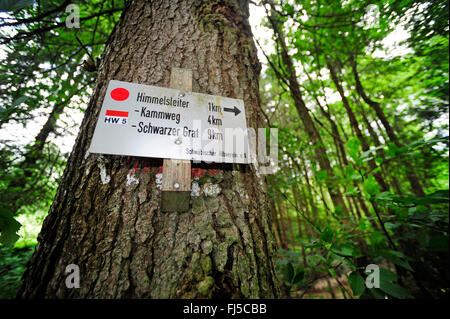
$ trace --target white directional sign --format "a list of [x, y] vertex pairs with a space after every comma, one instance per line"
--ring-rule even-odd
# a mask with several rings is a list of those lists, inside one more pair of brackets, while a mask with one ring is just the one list
[[95, 153], [191, 160], [200, 160], [208, 162], [249, 163], [249, 152], [246, 120], [244, 104], [242, 100], [165, 88], [111, 80], [108, 86], [89, 151]]

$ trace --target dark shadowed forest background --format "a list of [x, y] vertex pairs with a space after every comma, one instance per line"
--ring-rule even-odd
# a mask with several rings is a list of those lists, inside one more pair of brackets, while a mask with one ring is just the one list
[[[447, 298], [449, 291], [449, 192], [448, 188], [449, 168], [449, 55], [448, 51], [449, 31], [448, 2], [420, 0], [310, 0], [270, 1], [250, 2], [250, 18], [261, 64], [260, 93], [266, 126], [278, 129], [279, 170], [265, 177], [269, 186], [272, 220], [277, 246], [276, 263], [283, 298]], [[0, 0], [0, 298], [15, 298], [25, 266], [37, 243], [37, 236], [54, 197], [91, 93], [100, 57], [125, 4], [121, 1], [94, 0], [90, 1]], [[370, 263], [380, 266], [380, 288], [366, 289], [366, 268]], [[67, 6], [73, 2], [79, 6], [80, 28], [66, 27]]]

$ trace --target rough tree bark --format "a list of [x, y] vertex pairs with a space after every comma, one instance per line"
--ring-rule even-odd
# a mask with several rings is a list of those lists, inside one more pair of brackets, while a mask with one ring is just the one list
[[[253, 165], [224, 165], [206, 166], [200, 179], [193, 180], [200, 188], [193, 187], [190, 210], [182, 213], [174, 212], [162, 213], [160, 209], [162, 160], [114, 156], [98, 156], [87, 152], [109, 80], [113, 79], [144, 84], [169, 87], [171, 66], [193, 69], [193, 91], [244, 99], [248, 127], [262, 127], [263, 120], [260, 114], [258, 88], [260, 67], [248, 22], [248, 2], [239, 0], [205, 1], [160, 0], [151, 2], [136, 0], [128, 2], [104, 52], [92, 97], [85, 114], [80, 131], [56, 196], [38, 239], [38, 245], [28, 265], [19, 294], [23, 298], [37, 297], [58, 298], [203, 298], [220, 297], [271, 298], [280, 296], [272, 255], [275, 249], [275, 241], [272, 231], [270, 212], [266, 198], [264, 180]], [[80, 289], [68, 289], [65, 285], [65, 267], [71, 263], [80, 266]]]

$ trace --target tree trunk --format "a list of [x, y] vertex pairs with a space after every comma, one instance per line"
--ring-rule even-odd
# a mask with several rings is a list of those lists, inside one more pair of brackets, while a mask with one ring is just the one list
[[[358, 72], [355, 58], [351, 55], [351, 65], [353, 74], [355, 79], [356, 89], [358, 93], [361, 97], [369, 106], [373, 108], [377, 116], [380, 120], [385, 129], [388, 136], [391, 141], [399, 148], [403, 146], [398, 139], [392, 127], [383, 112], [379, 103], [370, 99], [365, 92], [360, 80]], [[405, 166], [407, 173], [407, 177], [410, 184], [413, 192], [416, 196], [421, 197], [425, 196], [425, 193], [420, 182], [418, 177], [414, 171], [414, 169], [410, 163], [405, 161], [403, 164]]]
[[307, 267], [306, 255], [306, 251], [305, 246], [303, 243], [303, 239], [302, 223], [300, 218], [300, 214], [299, 210], [301, 210], [304, 215], [305, 213], [305, 209], [303, 205], [303, 203], [298, 193], [297, 189], [297, 185], [292, 185], [291, 190], [292, 188], [292, 193], [298, 210], [296, 211], [296, 215], [297, 227], [299, 235], [299, 243], [301, 247], [303, 266], [303, 267]]
[[[349, 118], [350, 124], [360, 142], [362, 150], [365, 152], [370, 150], [369, 145], [365, 137], [360, 129], [355, 115], [344, 92], [343, 88], [340, 83], [340, 81], [333, 66], [329, 62], [327, 65], [331, 75], [332, 80], [336, 87], [338, 91]], [[373, 175], [377, 182], [380, 186], [383, 192], [389, 191], [389, 188], [385, 181], [380, 172], [374, 172]], [[377, 167], [377, 166], [373, 158], [368, 161], [368, 162], [370, 168], [373, 172]]]
[[279, 249], [287, 249], [286, 245], [282, 239], [281, 234], [280, 224], [278, 220], [278, 215], [273, 199], [270, 206], [271, 208], [271, 216], [274, 228], [274, 233], [276, 241], [276, 247]]
[[[284, 35], [279, 27], [276, 13], [272, 11], [273, 16], [269, 16], [269, 20], [276, 36], [278, 37], [279, 43], [281, 50], [281, 59], [286, 68], [287, 73], [286, 80], [290, 89], [290, 93], [297, 111], [304, 125], [306, 133], [310, 139], [313, 148], [315, 152], [316, 158], [319, 164], [320, 169], [327, 172], [328, 180], [326, 185], [335, 209], [337, 211], [337, 207], [341, 207], [343, 212], [347, 212], [347, 208], [344, 201], [343, 197], [338, 185], [332, 185], [336, 183], [334, 173], [329, 160], [327, 154], [324, 144], [305, 103], [303, 99], [293, 62], [288, 52], [288, 48], [286, 46]], [[278, 77], [280, 72], [275, 71]]]
[[[341, 137], [339, 131], [338, 127], [336, 123], [332, 118], [331, 113], [331, 106], [327, 104], [326, 99], [325, 102], [327, 107], [326, 111], [318, 98], [317, 94], [313, 91], [310, 92], [313, 96], [322, 113], [331, 125], [332, 131], [332, 136], [335, 144], [336, 150], [336, 155], [343, 171], [346, 166], [349, 165], [346, 154], [344, 146], [344, 142]], [[370, 213], [366, 205], [363, 200], [359, 196], [358, 201], [361, 208], [367, 217], [370, 217]], [[357, 217], [361, 218], [356, 199], [352, 198], [353, 203], [356, 209]], [[313, 84], [312, 78], [310, 76], [306, 71], [305, 73], [307, 76], [310, 83]], [[324, 82], [321, 80], [322, 91], [325, 92]], [[359, 187], [355, 181], [354, 186]], [[316, 54], [316, 60], [318, 60], [317, 55]], [[371, 222], [374, 224], [372, 219]], [[320, 74], [317, 76], [320, 77]]]
[[[233, 0], [218, 2], [170, 0], [151, 1], [135, 0], [128, 3], [106, 47], [96, 80], [96, 84], [76, 141], [56, 196], [38, 239], [39, 243], [28, 265], [19, 294], [23, 298], [37, 297], [56, 298], [207, 298], [216, 297], [271, 298], [280, 296], [272, 255], [276, 249], [264, 181], [252, 165], [211, 165], [217, 170], [207, 170], [203, 178], [195, 181], [200, 187], [200, 192], [191, 194], [191, 209], [186, 212], [162, 212], [160, 208], [161, 192], [160, 168], [163, 160], [115, 156], [99, 156], [87, 153], [108, 83], [112, 79], [165, 87], [169, 87], [171, 66], [193, 69], [193, 91], [242, 99], [245, 103], [248, 127], [258, 128], [263, 122], [260, 114], [258, 86], [260, 68], [248, 21], [248, 1]], [[80, 267], [80, 288], [67, 289], [65, 269], [71, 263]]]
[[[381, 146], [379, 138], [377, 134], [373, 128], [366, 114], [365, 110], [363, 106], [360, 102], [358, 98], [354, 97], [355, 102], [361, 110], [361, 114], [364, 122], [365, 123], [371, 137], [373, 144], [377, 147]], [[396, 176], [392, 177], [391, 175], [390, 183], [397, 194], [402, 195], [401, 187]], [[392, 172], [394, 168], [389, 164], [384, 164], [385, 167], [381, 166], [383, 172], [385, 177], [389, 175], [385, 170]], [[383, 149], [378, 149], [376, 152], [377, 156], [384, 161], [386, 158]]]
[[281, 233], [282, 243], [283, 241], [282, 248], [283, 246], [285, 250], [289, 248], [290, 241], [288, 235], [288, 227], [286, 217], [284, 213], [284, 210], [282, 206], [282, 201], [278, 201], [277, 204], [278, 211], [280, 216], [279, 221], [281, 229]]

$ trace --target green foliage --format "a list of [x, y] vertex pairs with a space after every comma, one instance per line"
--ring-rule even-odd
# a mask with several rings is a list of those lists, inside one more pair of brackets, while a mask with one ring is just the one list
[[281, 278], [284, 284], [288, 287], [298, 286], [305, 283], [305, 269], [298, 263], [300, 254], [294, 251], [286, 251], [282, 249], [278, 250], [277, 268], [278, 272], [281, 274]]
[[359, 296], [363, 294], [366, 288], [364, 279], [362, 277], [357, 271], [352, 271], [348, 276], [348, 281], [351, 288], [353, 292], [354, 296]]
[[284, 266], [283, 271], [284, 269], [283, 274], [284, 283], [288, 286], [298, 285], [299, 284], [303, 281], [305, 273], [303, 269], [301, 268], [294, 269], [294, 267], [291, 262], [289, 262]]
[[[291, 230], [300, 230], [288, 242], [297, 254], [304, 248], [297, 260], [289, 259], [292, 267], [282, 278], [292, 279], [295, 267], [303, 269], [307, 279], [295, 287], [301, 296], [310, 288], [313, 282], [326, 275], [335, 278], [346, 277], [355, 298], [382, 298], [441, 297], [447, 293], [440, 285], [448, 285], [447, 265], [448, 255], [448, 178], [449, 174], [448, 155], [448, 12], [443, 11], [447, 6], [446, 2], [400, 1], [349, 1], [321, 2], [312, 1], [276, 1], [270, 8], [271, 17], [265, 19], [264, 26], [274, 30], [275, 53], [268, 57], [271, 63], [261, 79], [261, 91], [264, 108], [271, 125], [279, 128], [280, 170], [276, 176], [268, 176], [271, 198], [288, 209], [276, 219], [282, 232], [287, 232], [286, 219], [290, 219]], [[404, 53], [380, 55], [384, 48], [383, 42], [401, 22], [410, 28], [410, 36], [404, 44], [410, 49]], [[380, 289], [365, 289], [363, 269], [370, 263], [381, 264], [382, 283]], [[297, 85], [321, 140], [314, 145], [311, 141], [311, 126], [298, 111], [298, 97], [289, 90]], [[289, 58], [296, 67], [297, 83], [291, 82], [280, 42], [285, 41]], [[368, 4], [377, 6], [380, 14], [374, 27], [363, 23]], [[347, 107], [326, 69], [330, 63], [334, 67], [347, 99]], [[329, 160], [332, 170], [327, 170], [318, 165], [321, 157]], [[344, 196], [347, 207], [332, 201], [340, 193]], [[426, 196], [421, 196], [414, 183], [415, 175]], [[321, 156], [315, 151], [319, 145], [326, 150]], [[354, 118], [350, 117], [348, 109], [352, 110]], [[363, 136], [356, 133], [357, 126]], [[278, 31], [273, 28], [275, 20]], [[292, 218], [297, 213], [298, 221]]]
[[20, 248], [12, 248], [4, 247], [0, 246], [0, 299], [11, 299], [15, 298], [19, 288], [21, 284], [21, 278], [25, 270], [25, 266], [32, 254], [34, 247], [32, 246]]
[[20, 237], [16, 234], [21, 225], [12, 215], [9, 211], [1, 207], [0, 208], [0, 243], [7, 246], [12, 246], [17, 240]]
[[365, 180], [364, 179], [363, 185], [364, 193], [365, 191], [367, 197], [370, 198], [371, 198], [378, 194], [380, 190], [380, 187], [373, 176], [370, 176], [370, 177]]
[[[24, 270], [24, 266], [31, 253], [44, 218], [55, 195], [59, 180], [65, 167], [68, 154], [63, 154], [57, 145], [57, 139], [61, 138], [65, 141], [78, 127], [78, 119], [71, 116], [83, 113], [86, 107], [99, 58], [124, 5], [122, 1], [107, 2], [103, 1], [77, 1], [80, 13], [80, 28], [67, 28], [65, 22], [67, 1], [0, 0], [0, 9], [2, 16], [0, 23], [0, 126], [2, 137], [0, 148], [0, 298], [14, 298], [20, 283], [20, 278]], [[31, 127], [41, 127], [40, 131], [33, 133], [27, 130]], [[81, 67], [82, 63], [94, 65], [90, 70]], [[24, 137], [19, 136], [22, 131], [26, 133]]]
[[[0, 227], [1, 234], [0, 243], [11, 245], [18, 239], [17, 232], [19, 225], [14, 218], [21, 214], [33, 214], [39, 211], [47, 211], [55, 194], [58, 181], [63, 171], [68, 154], [62, 154], [55, 142], [57, 138], [67, 139], [72, 132], [71, 124], [77, 126], [71, 115], [83, 112], [87, 104], [89, 93], [95, 74], [80, 67], [84, 60], [95, 64], [122, 9], [123, 1], [108, 3], [101, 1], [78, 1], [80, 16], [81, 28], [67, 28], [64, 22], [67, 15], [65, 10], [68, 3], [63, 1], [15, 1], [1, 0], [0, 10], [6, 12], [0, 23], [0, 43], [1, 47], [0, 82], [0, 127], [4, 133], [12, 138], [1, 140], [0, 153], [0, 195], [2, 199]], [[30, 126], [41, 125], [45, 123], [37, 135], [14, 138], [15, 132]]]
[[[279, 226], [278, 241], [290, 248], [278, 250], [277, 270], [285, 286], [302, 296], [319, 280], [325, 278], [348, 281], [353, 297], [339, 285], [341, 297], [380, 298], [443, 297], [448, 291], [449, 216], [448, 113], [448, 6], [447, 1], [331, 1], [303, 0], [299, 1], [274, 1], [263, 24], [270, 28], [277, 26], [273, 39], [275, 49], [261, 79], [261, 104], [268, 125], [279, 128], [279, 172], [267, 176], [269, 197], [275, 204], [273, 222]], [[100, 56], [123, 7], [123, 1], [78, 1], [82, 18], [80, 30], [64, 27], [64, 1], [0, 0], [0, 9], [5, 15], [0, 24], [0, 45], [3, 53], [0, 66], [0, 128], [8, 132], [0, 148], [0, 191], [2, 202], [0, 209], [0, 298], [13, 298], [18, 288], [24, 265], [31, 253], [29, 246], [36, 243], [37, 232], [52, 201], [67, 158], [55, 144], [56, 137], [69, 135], [71, 113], [85, 110]], [[385, 41], [402, 21], [410, 33], [404, 44], [410, 49], [404, 53], [383, 55]], [[46, 136], [39, 134], [24, 142], [8, 133], [28, 128], [39, 121], [38, 113], [49, 122]], [[380, 288], [365, 289], [363, 269], [370, 263], [380, 264]], [[370, 26], [365, 21], [368, 5], [376, 5], [380, 13], [376, 25]], [[291, 75], [282, 53], [282, 42], [296, 73]], [[329, 74], [330, 64], [336, 72], [344, 97]], [[426, 196], [419, 195], [412, 182], [415, 174]], [[311, 119], [312, 125], [298, 111], [303, 102]], [[43, 19], [32, 19], [47, 11], [51, 13]], [[83, 64], [92, 65], [90, 71], [79, 67]]]
[[402, 299], [410, 298], [412, 297], [408, 290], [395, 283], [394, 283], [398, 278], [398, 276], [394, 273], [386, 269], [382, 268], [380, 268], [380, 274], [379, 272], [380, 278], [380, 290], [395, 298]]
[[331, 249], [332, 252], [340, 256], [347, 257], [357, 257], [361, 255], [360, 251], [355, 247], [349, 244], [345, 243], [339, 246], [332, 246]]
[[0, 150], [0, 161], [8, 162], [8, 166], [4, 166], [0, 171], [0, 191], [3, 201], [0, 208], [0, 230], [2, 235], [0, 238], [0, 243], [11, 245], [20, 237], [16, 234], [21, 225], [17, 222], [17, 216], [21, 214], [30, 215], [37, 215], [38, 211], [47, 211], [56, 192], [58, 178], [64, 169], [66, 157], [61, 155], [58, 149], [55, 145], [49, 143], [44, 146], [41, 156], [33, 165], [28, 166], [24, 172], [24, 162], [19, 159], [6, 147]]

